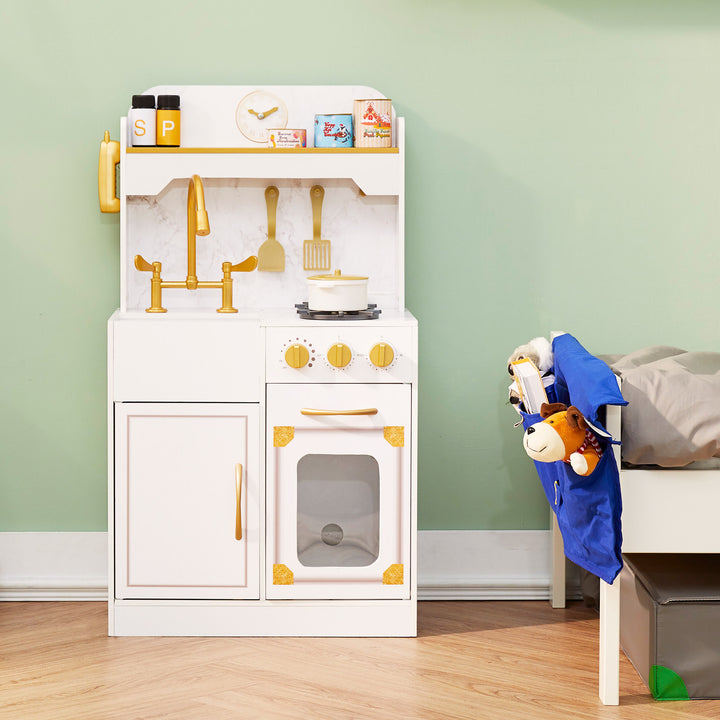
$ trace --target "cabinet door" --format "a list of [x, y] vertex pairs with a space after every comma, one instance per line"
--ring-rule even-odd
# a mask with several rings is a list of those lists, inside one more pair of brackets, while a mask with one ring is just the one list
[[115, 408], [115, 566], [116, 598], [220, 598], [259, 598], [259, 520], [261, 485], [259, 458], [259, 406], [254, 404], [116, 403]]

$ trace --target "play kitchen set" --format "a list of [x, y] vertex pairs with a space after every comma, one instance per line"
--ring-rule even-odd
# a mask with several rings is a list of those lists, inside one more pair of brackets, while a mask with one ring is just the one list
[[[101, 209], [120, 213], [121, 305], [109, 320], [109, 634], [114, 635], [249, 635], [412, 636], [416, 634], [417, 320], [404, 308], [404, 122], [390, 113], [391, 141], [387, 147], [277, 147], [278, 130], [306, 131], [309, 140], [322, 110], [336, 111], [391, 103], [373, 88], [348, 86], [311, 87], [161, 86], [143, 93], [178, 107], [170, 117], [151, 107], [133, 108], [121, 122], [119, 143], [106, 136], [100, 149], [99, 186]], [[134, 110], [145, 110], [144, 131], [156, 125], [153, 146], [133, 142]], [[175, 131], [172, 145], [162, 145], [157, 128]]]

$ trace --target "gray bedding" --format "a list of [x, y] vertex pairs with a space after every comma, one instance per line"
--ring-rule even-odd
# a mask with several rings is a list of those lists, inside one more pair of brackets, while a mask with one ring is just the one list
[[691, 463], [720, 457], [720, 353], [700, 352], [687, 352], [677, 347], [654, 346], [621, 356], [602, 357], [622, 379], [622, 392], [629, 405], [622, 410], [622, 455], [624, 461], [637, 465], [650, 464], [665, 467], [683, 467]]

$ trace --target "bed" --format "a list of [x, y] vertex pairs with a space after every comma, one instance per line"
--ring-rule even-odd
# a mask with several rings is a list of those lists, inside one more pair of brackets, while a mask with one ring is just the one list
[[[720, 417], [720, 353], [688, 353], [676, 348], [650, 348], [628, 356], [605, 358], [617, 374], [625, 399], [630, 401], [626, 408], [613, 404], [605, 406], [604, 426], [613, 438], [621, 438], [623, 445], [611, 445], [618, 470], [622, 507], [621, 553], [720, 553], [720, 531], [718, 521], [720, 502]], [[599, 695], [603, 704], [619, 705], [619, 651], [620, 599], [619, 582], [600, 581]], [[553, 606], [565, 606], [565, 567], [562, 538], [555, 515], [553, 521], [553, 570], [551, 600]], [[676, 399], [670, 402], [650, 396], [662, 385], [668, 385]], [[676, 442], [678, 433], [690, 439], [685, 450]], [[659, 438], [657, 454], [653, 455], [651, 438]], [[649, 374], [635, 370], [643, 365], [649, 366]], [[625, 452], [632, 463], [625, 463]]]

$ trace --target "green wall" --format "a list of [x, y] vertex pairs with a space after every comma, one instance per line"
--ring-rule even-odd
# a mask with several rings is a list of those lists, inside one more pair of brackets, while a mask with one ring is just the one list
[[398, 0], [372, 4], [220, 1], [38, 2], [2, 4], [0, 56], [3, 92], [0, 131], [3, 163], [1, 207], [3, 332], [1, 351], [0, 531], [103, 530], [106, 526], [105, 322], [118, 303], [118, 218], [99, 213], [96, 186], [97, 151], [105, 128], [116, 138], [131, 95], [157, 84], [367, 84], [387, 93], [407, 122], [407, 305], [421, 321], [419, 511], [420, 529], [535, 529], [547, 527], [547, 509], [506, 400], [505, 360], [515, 345], [557, 328], [573, 332], [593, 352], [620, 352], [657, 343], [704, 349], [718, 349], [720, 190], [720, 3], [668, 0]]

